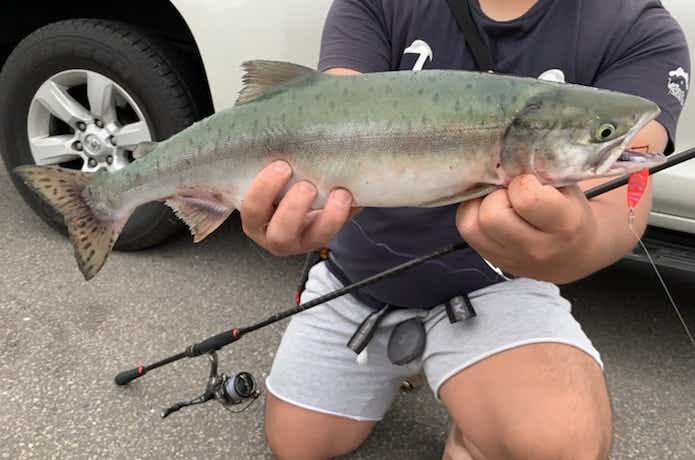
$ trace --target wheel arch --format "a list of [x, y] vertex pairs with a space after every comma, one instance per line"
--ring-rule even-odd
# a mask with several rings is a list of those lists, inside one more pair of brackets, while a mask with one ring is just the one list
[[103, 3], [84, 0], [72, 0], [68, 2], [56, 2], [46, 3], [35, 0], [29, 0], [3, 7], [3, 13], [0, 18], [0, 69], [4, 66], [7, 59], [16, 46], [26, 37], [34, 31], [48, 24], [66, 19], [91, 18], [119, 21], [140, 27], [164, 40], [189, 56], [197, 73], [196, 80], [201, 83], [197, 96], [204, 99], [203, 104], [207, 113], [212, 113], [213, 107], [208, 78], [198, 45], [190, 28], [176, 6], [169, 0], [123, 0], [108, 2], [106, 8]]

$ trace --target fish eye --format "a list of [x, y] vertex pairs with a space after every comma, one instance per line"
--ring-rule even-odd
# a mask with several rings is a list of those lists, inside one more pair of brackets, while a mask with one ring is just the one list
[[604, 123], [598, 127], [595, 133], [595, 138], [599, 141], [605, 141], [611, 138], [616, 132], [616, 128], [613, 124], [609, 123]]

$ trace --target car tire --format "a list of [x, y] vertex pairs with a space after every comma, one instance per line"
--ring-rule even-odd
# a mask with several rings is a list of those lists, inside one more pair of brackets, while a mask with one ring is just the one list
[[[7, 60], [0, 75], [0, 151], [14, 184], [24, 199], [43, 220], [62, 233], [67, 234], [63, 218], [30, 191], [12, 171], [17, 166], [35, 163], [28, 135], [29, 109], [42, 85], [55, 76], [73, 69], [80, 69], [101, 75], [116, 83], [137, 105], [153, 140], [162, 140], [180, 131], [205, 115], [199, 96], [201, 82], [194, 81], [190, 59], [171, 45], [134, 26], [118, 22], [95, 19], [77, 19], [57, 22], [38, 29], [23, 40], [14, 50]], [[140, 206], [128, 222], [116, 243], [116, 250], [137, 250], [156, 245], [184, 227], [165, 204], [157, 202]], [[73, 164], [67, 167], [82, 168], [87, 163], [83, 159], [82, 166]]]

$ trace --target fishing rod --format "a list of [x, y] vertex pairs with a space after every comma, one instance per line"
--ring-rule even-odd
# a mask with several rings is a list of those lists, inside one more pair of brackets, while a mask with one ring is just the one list
[[[153, 370], [185, 358], [191, 358], [208, 354], [211, 367], [207, 385], [203, 394], [191, 400], [179, 402], [161, 412], [162, 419], [186, 406], [201, 404], [211, 400], [216, 400], [225, 406], [236, 405], [249, 400], [248, 406], [237, 412], [244, 410], [260, 396], [254, 377], [249, 372], [241, 372], [233, 376], [217, 373], [218, 361], [216, 351], [239, 340], [247, 334], [260, 329], [344, 295], [352, 293], [364, 287], [401, 273], [429, 261], [468, 247], [467, 243], [461, 241], [391, 268], [286, 310], [274, 314], [265, 319], [245, 327], [235, 327], [188, 346], [183, 351], [148, 365], [143, 365], [118, 373], [113, 380], [118, 386], [126, 385]], [[648, 170], [650, 175], [695, 158], [695, 147], [677, 154], [669, 156], [665, 162]], [[630, 175], [626, 175], [591, 189], [584, 193], [588, 200], [628, 184]]]

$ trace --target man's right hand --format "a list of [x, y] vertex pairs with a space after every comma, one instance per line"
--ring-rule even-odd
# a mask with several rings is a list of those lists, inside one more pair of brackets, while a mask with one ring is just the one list
[[290, 165], [283, 161], [276, 161], [265, 168], [256, 176], [244, 198], [240, 210], [244, 232], [258, 244], [276, 256], [294, 255], [308, 252], [325, 247], [353, 214], [351, 193], [344, 189], [336, 189], [332, 190], [322, 210], [311, 210], [311, 206], [317, 195], [317, 191], [313, 184], [303, 181], [294, 184], [276, 206], [277, 199], [291, 178], [292, 172]]

